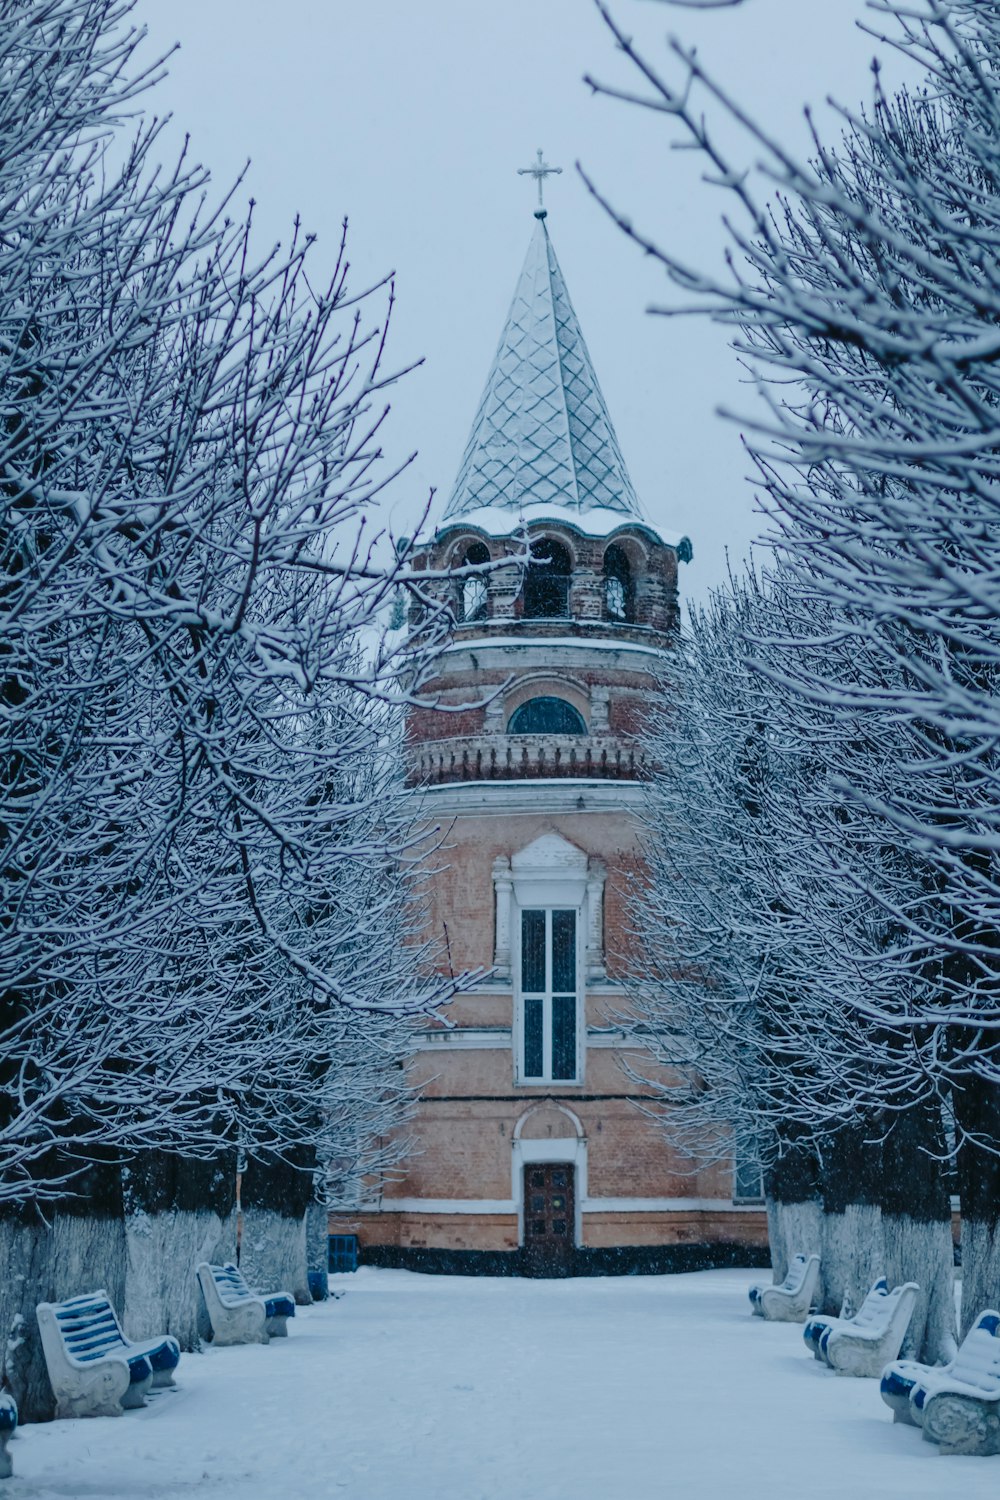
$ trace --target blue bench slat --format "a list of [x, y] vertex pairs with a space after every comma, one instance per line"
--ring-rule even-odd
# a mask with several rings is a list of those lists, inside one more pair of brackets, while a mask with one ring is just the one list
[[73, 1351], [104, 1347], [124, 1346], [125, 1342], [122, 1338], [117, 1329], [104, 1329], [80, 1334], [73, 1338], [64, 1338], [65, 1346]]
[[69, 1339], [87, 1334], [94, 1331], [107, 1329], [116, 1330], [117, 1326], [115, 1321], [111, 1318], [95, 1319], [86, 1320], [75, 1320], [70, 1324], [60, 1324], [60, 1331], [63, 1337]]
[[66, 1342], [73, 1342], [92, 1337], [108, 1336], [115, 1337], [121, 1337], [117, 1326], [112, 1320], [104, 1320], [100, 1322], [96, 1321], [69, 1328], [62, 1327], [60, 1331]]
[[280, 1296], [272, 1298], [265, 1298], [265, 1314], [268, 1319], [276, 1316], [291, 1317], [295, 1316], [295, 1304], [292, 1298]]
[[55, 1305], [55, 1314], [58, 1320], [62, 1321], [83, 1320], [96, 1317], [114, 1317], [114, 1311], [109, 1301], [92, 1299], [86, 1302], [81, 1299]]
[[178, 1344], [168, 1336], [158, 1348], [146, 1351], [144, 1356], [149, 1362], [154, 1372], [158, 1372], [175, 1369], [179, 1363], [180, 1353]]
[[151, 1378], [153, 1372], [149, 1360], [143, 1356], [128, 1359], [130, 1378], [130, 1384], [137, 1384]]

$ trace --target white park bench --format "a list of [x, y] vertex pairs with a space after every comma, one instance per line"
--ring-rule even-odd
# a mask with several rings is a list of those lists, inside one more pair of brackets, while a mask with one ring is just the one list
[[147, 1390], [173, 1384], [173, 1372], [179, 1363], [180, 1349], [177, 1340], [166, 1334], [139, 1343], [127, 1339], [105, 1290], [99, 1290], [61, 1302], [38, 1304], [37, 1315], [44, 1355], [59, 1417], [120, 1415], [123, 1408], [142, 1407]]
[[919, 1290], [917, 1283], [907, 1283], [886, 1291], [871, 1291], [855, 1317], [847, 1320], [835, 1320], [830, 1328], [820, 1336], [820, 1355], [837, 1375], [876, 1378], [887, 1362], [896, 1358], [912, 1316]]
[[922, 1427], [925, 1437], [938, 1443], [943, 1452], [986, 1455], [1000, 1452], [1000, 1313], [989, 1309], [981, 1313], [967, 1334], [955, 1358], [945, 1366], [927, 1366], [914, 1361], [895, 1361], [882, 1372], [881, 1397], [893, 1411], [894, 1421]]
[[213, 1342], [219, 1346], [253, 1342], [267, 1343], [274, 1336], [287, 1336], [287, 1319], [295, 1315], [295, 1299], [289, 1292], [254, 1293], [234, 1264], [214, 1265], [203, 1262], [196, 1268], [213, 1332]]
[[768, 1320], [801, 1322], [806, 1319], [814, 1302], [819, 1278], [820, 1261], [818, 1256], [798, 1254], [792, 1258], [785, 1281], [776, 1285], [754, 1285], [748, 1292], [753, 1313]]
[[7, 1393], [0, 1392], [0, 1478], [12, 1477], [13, 1468], [7, 1445], [17, 1426], [18, 1410], [13, 1397]]
[[[826, 1363], [826, 1342], [832, 1329], [836, 1327], [841, 1327], [853, 1321], [854, 1317], [848, 1310], [848, 1302], [846, 1298], [839, 1317], [827, 1316], [816, 1316], [809, 1318], [803, 1330], [803, 1340], [818, 1362]], [[867, 1322], [872, 1310], [881, 1307], [880, 1299], [888, 1295], [888, 1283], [885, 1277], [881, 1277], [872, 1286], [857, 1317]]]

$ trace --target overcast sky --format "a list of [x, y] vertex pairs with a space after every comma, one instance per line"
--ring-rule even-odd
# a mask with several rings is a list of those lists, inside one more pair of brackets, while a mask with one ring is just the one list
[[[137, 9], [158, 49], [181, 43], [155, 105], [172, 113], [221, 187], [251, 160], [244, 196], [255, 196], [261, 244], [285, 237], [296, 212], [319, 237], [318, 267], [332, 265], [343, 217], [348, 216], [355, 285], [395, 270], [398, 299], [389, 351], [395, 364], [426, 361], [394, 389], [385, 445], [397, 458], [417, 449], [418, 459], [400, 482], [389, 518], [396, 532], [407, 532], [432, 487], [438, 515], [450, 490], [533, 226], [535, 187], [515, 169], [532, 164], [538, 147], [564, 172], [547, 187], [548, 226], [637, 490], [652, 521], [692, 537], [695, 559], [681, 577], [684, 593], [697, 599], [724, 575], [726, 547], [738, 558], [746, 552], [759, 524], [736, 429], [713, 414], [720, 403], [748, 407], [737, 367], [720, 331], [699, 320], [650, 318], [645, 308], [673, 296], [660, 271], [633, 248], [591, 199], [573, 166], [578, 159], [622, 211], [698, 264], [718, 264], [724, 242], [721, 193], [701, 183], [695, 158], [669, 150], [670, 128], [656, 115], [591, 95], [583, 74], [628, 87], [636, 81], [589, 0], [141, 0]], [[870, 95], [870, 58], [887, 51], [857, 29], [864, 0], [746, 0], [742, 8], [697, 14], [647, 0], [613, 0], [615, 15], [655, 62], [669, 68], [665, 40], [669, 31], [698, 43], [704, 61], [767, 125], [805, 152], [802, 106], [831, 96], [853, 107]]]

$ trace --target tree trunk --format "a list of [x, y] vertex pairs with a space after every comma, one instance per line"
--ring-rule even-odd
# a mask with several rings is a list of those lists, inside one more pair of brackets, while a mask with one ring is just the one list
[[313, 1294], [315, 1300], [323, 1300], [328, 1296], [327, 1279], [329, 1260], [329, 1237], [328, 1230], [329, 1212], [325, 1205], [313, 1199], [308, 1208], [306, 1218], [307, 1256], [307, 1264], [310, 1275], [316, 1275], [316, 1285], [321, 1288], [318, 1299], [314, 1289]]
[[309, 1290], [306, 1242], [306, 1212], [313, 1195], [313, 1164], [293, 1165], [268, 1153], [249, 1161], [241, 1179], [241, 1211], [240, 1268], [251, 1286], [260, 1291], [285, 1290], [291, 1293], [299, 1305], [310, 1305], [312, 1300]]
[[822, 1209], [818, 1183], [818, 1161], [811, 1147], [787, 1142], [783, 1152], [768, 1169], [765, 1176], [765, 1189], [769, 1243], [775, 1285], [785, 1280], [791, 1260], [797, 1254], [820, 1254]]
[[932, 1364], [947, 1363], [956, 1353], [954, 1269], [950, 1200], [944, 1179], [942, 1163], [944, 1144], [940, 1107], [926, 1102], [897, 1116], [883, 1144], [883, 1175], [882, 1226], [885, 1250], [885, 1273], [891, 1286], [915, 1281], [920, 1289], [912, 1318], [901, 1349], [901, 1356]]
[[[971, 1075], [953, 1086], [953, 1099], [960, 1140], [957, 1163], [962, 1223], [962, 1289], [960, 1333], [963, 1338], [980, 1312], [1000, 1307], [1000, 1157], [994, 1154], [1000, 1145], [1000, 1086]], [[994, 1150], [984, 1149], [968, 1136], [976, 1138]]]
[[822, 1180], [824, 1204], [821, 1254], [822, 1294], [821, 1313], [837, 1316], [844, 1310], [849, 1315], [856, 1313], [875, 1280], [885, 1273], [881, 1219], [882, 1153], [873, 1128], [864, 1122], [843, 1128], [827, 1138], [823, 1154]]
[[0, 1266], [4, 1267], [0, 1288], [0, 1376], [17, 1401], [21, 1421], [47, 1421], [54, 1417], [55, 1403], [45, 1364], [36, 1317], [36, 1305], [43, 1301], [56, 1301], [103, 1288], [119, 1313], [124, 1301], [126, 1260], [120, 1174], [116, 1163], [93, 1163], [73, 1184], [73, 1194], [39, 1208], [31, 1203], [0, 1217]]
[[191, 1350], [210, 1337], [211, 1327], [194, 1271], [198, 1261], [224, 1262], [236, 1259], [236, 1153], [230, 1149], [209, 1160], [193, 1160], [159, 1151], [147, 1151], [124, 1168], [127, 1262], [124, 1326], [129, 1337], [140, 1339], [168, 1332], [177, 1338], [183, 1350]]

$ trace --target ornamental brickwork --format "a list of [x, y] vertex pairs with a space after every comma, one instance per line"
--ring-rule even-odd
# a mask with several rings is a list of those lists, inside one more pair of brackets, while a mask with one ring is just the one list
[[[463, 582], [440, 581], [435, 594], [447, 603], [455, 620], [450, 646], [432, 680], [422, 686], [423, 697], [435, 706], [413, 710], [410, 723], [411, 781], [424, 786], [457, 781], [571, 778], [637, 781], [647, 767], [640, 734], [653, 680], [649, 663], [667, 652], [678, 623], [677, 554], [643, 526], [625, 524], [603, 538], [588, 537], [576, 528], [536, 522], [526, 527], [530, 546], [552, 541], [564, 550], [570, 568], [564, 589], [553, 594], [554, 615], [526, 614], [525, 569], [513, 566], [486, 574], [473, 620], [464, 618]], [[434, 546], [414, 559], [414, 572], [442, 572], [461, 567], [477, 544], [486, 550], [492, 563], [518, 551], [516, 537], [493, 537], [456, 525], [439, 534]], [[544, 695], [546, 681], [584, 716], [586, 734], [507, 732], [512, 711], [531, 698]], [[607, 556], [610, 548], [627, 558], [629, 591], [619, 618], [609, 610]], [[553, 662], [565, 653], [570, 642], [577, 662], [571, 672]]]

